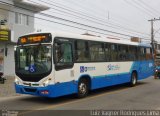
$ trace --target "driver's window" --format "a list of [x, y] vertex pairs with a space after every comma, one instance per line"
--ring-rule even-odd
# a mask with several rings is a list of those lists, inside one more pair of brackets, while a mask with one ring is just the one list
[[72, 47], [70, 43], [57, 43], [55, 44], [56, 52], [56, 63], [58, 64], [62, 64], [62, 65], [66, 63], [72, 63], [73, 59], [72, 56]]

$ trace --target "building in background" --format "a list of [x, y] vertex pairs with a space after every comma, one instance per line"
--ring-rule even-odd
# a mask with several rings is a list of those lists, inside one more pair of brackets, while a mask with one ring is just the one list
[[160, 43], [156, 41], [154, 41], [154, 46], [155, 50], [154, 54], [155, 52], [154, 56], [156, 65], [157, 64], [160, 64]]
[[154, 42], [155, 44], [154, 43], [154, 47], [156, 51], [156, 52], [160, 53], [160, 42], [156, 42], [158, 41]]
[[14, 51], [14, 47], [16, 44], [18, 37], [24, 34], [29, 33], [34, 31], [34, 15], [39, 12], [42, 11], [49, 9], [49, 7], [42, 5], [38, 5], [31, 3], [27, 2], [27, 0], [0, 0], [0, 71], [4, 72], [4, 75], [13, 75], [15, 74]]

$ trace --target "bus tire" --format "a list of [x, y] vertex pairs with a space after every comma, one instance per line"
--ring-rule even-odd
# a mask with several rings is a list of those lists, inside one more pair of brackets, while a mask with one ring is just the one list
[[78, 92], [77, 96], [78, 98], [82, 98], [87, 96], [89, 91], [89, 87], [87, 79], [83, 78], [81, 79], [80, 80], [78, 84]]
[[130, 85], [131, 87], [135, 86], [137, 83], [137, 74], [138, 73], [134, 72], [131, 74], [131, 78]]

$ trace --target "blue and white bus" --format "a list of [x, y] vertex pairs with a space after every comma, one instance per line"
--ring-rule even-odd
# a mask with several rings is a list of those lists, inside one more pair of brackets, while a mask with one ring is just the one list
[[128, 83], [132, 86], [136, 85], [137, 81], [152, 76], [154, 73], [154, 61], [153, 61], [151, 45], [147, 44], [138, 43], [124, 40], [118, 40], [112, 39], [93, 36], [81, 35], [62, 32], [54, 32], [52, 33], [35, 33], [22, 36], [18, 39], [17, 45], [15, 51], [15, 72], [15, 88], [17, 93], [23, 94], [27, 94], [46, 97], [57, 97], [72, 94], [77, 94], [80, 98], [86, 96], [90, 90], [111, 86], [124, 83]]

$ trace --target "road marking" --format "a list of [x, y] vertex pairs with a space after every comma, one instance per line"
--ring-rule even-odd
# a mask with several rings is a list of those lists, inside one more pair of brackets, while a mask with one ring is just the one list
[[[128, 89], [131, 89], [129, 88], [125, 88], [118, 90], [109, 92], [108, 94], [108, 92], [106, 93], [101, 94], [94, 96], [89, 97], [89, 96], [85, 98], [73, 101], [69, 102], [67, 102], [55, 105], [48, 106], [41, 108], [33, 109], [32, 111], [28, 111], [20, 113], [18, 114], [21, 115], [29, 113], [34, 112], [34, 110], [47, 110], [48, 108], [48, 110], [52, 108], [53, 109], [57, 107], [58, 107], [70, 104], [82, 102], [89, 100], [94, 99], [98, 97], [101, 97], [102, 96], [111, 94], [121, 92], [119, 91], [124, 91]], [[131, 87], [133, 88], [137, 87], [136, 85], [135, 87]]]

